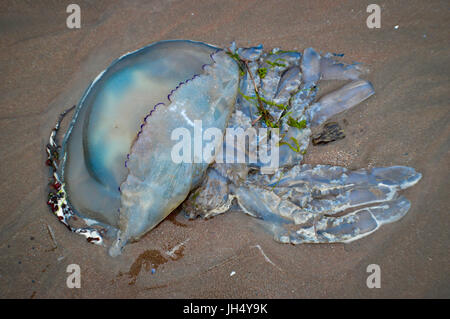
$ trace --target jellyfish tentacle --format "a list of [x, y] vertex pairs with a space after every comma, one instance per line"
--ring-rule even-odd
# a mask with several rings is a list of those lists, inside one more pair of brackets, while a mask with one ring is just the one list
[[302, 54], [298, 52], [286, 52], [273, 50], [272, 53], [264, 56], [259, 65], [259, 70], [266, 70], [266, 75], [260, 78], [261, 87], [259, 93], [264, 100], [265, 101], [270, 101], [275, 105], [268, 108], [270, 114], [274, 121], [278, 121], [287, 109], [290, 97], [294, 92], [298, 91], [301, 81], [301, 73], [299, 65]]
[[313, 166], [309, 164], [302, 164], [280, 170], [276, 174], [270, 175], [266, 175], [256, 174], [249, 176], [250, 181], [263, 185], [277, 188], [290, 187], [290, 188], [303, 186], [306, 184], [318, 185], [341, 186], [364, 185], [373, 185], [380, 184], [401, 189], [407, 188], [415, 184], [420, 179], [421, 175], [412, 168], [404, 166], [378, 167], [366, 169], [350, 170], [344, 167], [327, 165], [319, 165]]
[[397, 192], [413, 185], [420, 180], [421, 174], [409, 167], [399, 166], [351, 171], [343, 167], [320, 165], [313, 167], [309, 165], [299, 165], [289, 169], [282, 170], [271, 176], [256, 174], [250, 175], [246, 183], [238, 186], [230, 184], [230, 190], [235, 194], [242, 209], [245, 213], [263, 220], [266, 226], [278, 241], [296, 243], [347, 242], [366, 236], [379, 228], [382, 224], [394, 222], [406, 214], [410, 206], [409, 201], [402, 196], [399, 197]]
[[209, 168], [205, 178], [202, 183], [197, 189], [193, 190], [187, 200], [182, 205], [185, 217], [192, 219], [199, 217], [205, 219], [227, 212], [233, 204], [234, 195], [229, 192], [229, 181], [213, 168]]
[[282, 225], [295, 224], [302, 224], [312, 222], [315, 218], [314, 214], [303, 209], [293, 202], [281, 197], [269, 189], [255, 185], [241, 185], [237, 186], [233, 184], [230, 185], [230, 189], [235, 195], [241, 209], [247, 214], [271, 223]]
[[336, 54], [326, 53], [320, 60], [320, 64], [321, 80], [357, 80], [363, 74], [367, 73], [367, 69], [365, 69], [362, 65], [358, 63], [348, 64], [341, 62], [336, 59], [337, 56], [344, 56]]
[[306, 48], [303, 53], [303, 58], [301, 63], [301, 67], [303, 75], [303, 81], [306, 83], [315, 84], [320, 80], [321, 74], [321, 55], [312, 48]]
[[307, 111], [309, 120], [312, 126], [316, 126], [321, 124], [336, 114], [340, 113], [362, 102], [374, 94], [375, 92], [371, 83], [365, 80], [356, 80], [345, 85], [339, 89], [328, 94], [321, 98], [318, 102], [313, 104]]
[[312, 225], [306, 225], [294, 230], [288, 230], [280, 231], [280, 227], [278, 227], [278, 232], [274, 234], [275, 240], [285, 243], [299, 244], [306, 243], [348, 243], [369, 235], [376, 231], [384, 224], [395, 222], [404, 216], [408, 211], [410, 207], [410, 202], [405, 197], [401, 196], [393, 200], [385, 202], [377, 206], [368, 207], [359, 209], [343, 216], [337, 217], [324, 215]]
[[[280, 168], [272, 175], [265, 175], [258, 171], [249, 171], [236, 164], [222, 163], [215, 163], [209, 171], [201, 194], [192, 196], [196, 198], [196, 204], [203, 209], [203, 213], [195, 214], [205, 218], [212, 216], [217, 212], [223, 213], [229, 209], [235, 199], [243, 212], [256, 218], [278, 241], [295, 244], [312, 243], [349, 242], [371, 234], [384, 224], [393, 222], [404, 216], [410, 208], [410, 203], [405, 197], [398, 195], [398, 191], [414, 185], [422, 176], [413, 169], [402, 166], [354, 170], [349, 170], [343, 167], [324, 165], [297, 165], [303, 159], [302, 152], [294, 152], [285, 145], [280, 145]], [[370, 82], [358, 79], [363, 71], [359, 66], [339, 63], [329, 54], [321, 57], [312, 47], [303, 51], [302, 60], [284, 65], [278, 65], [276, 56], [262, 56], [258, 65], [254, 60], [247, 64], [246, 76], [241, 83], [241, 96], [238, 100], [237, 111], [229, 122], [232, 128], [240, 127], [249, 128], [255, 123], [247, 110], [250, 104], [256, 110], [255, 101], [257, 93], [254, 88], [261, 88], [261, 97], [279, 104], [288, 104], [289, 116], [281, 117], [281, 133], [286, 139], [294, 138], [303, 151], [308, 146], [311, 126], [319, 125], [331, 117], [356, 105], [375, 93]], [[325, 96], [311, 106], [317, 92], [317, 84], [321, 80], [353, 80], [341, 88]], [[304, 128], [289, 125], [290, 117], [298, 122], [307, 120]], [[272, 65], [267, 74], [261, 73], [256, 68], [265, 68]], [[282, 112], [271, 110], [271, 115], [277, 119]], [[256, 83], [250, 83], [249, 72], [253, 73]], [[217, 175], [223, 178], [220, 183], [216, 183]], [[227, 197], [221, 196], [227, 191], [231, 194]], [[208, 188], [215, 189], [212, 193]]]
[[[252, 176], [257, 183], [266, 185], [273, 188], [274, 192], [281, 195], [296, 203], [303, 201], [302, 208], [317, 213], [336, 214], [347, 209], [391, 200], [395, 198], [398, 191], [409, 187], [420, 181], [421, 175], [412, 168], [403, 166], [383, 167], [356, 170], [352, 171], [343, 167], [320, 165], [313, 167], [309, 165], [297, 165], [290, 169], [286, 169], [271, 177], [266, 175]], [[308, 203], [304, 202], [307, 197]]]

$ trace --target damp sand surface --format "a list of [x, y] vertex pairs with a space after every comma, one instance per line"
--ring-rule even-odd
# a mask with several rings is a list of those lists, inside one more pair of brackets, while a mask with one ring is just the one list
[[[53, 1], [19, 2], [3, 0], [0, 4], [0, 159], [0, 298], [89, 298], [93, 297], [206, 298], [303, 298], [450, 297], [449, 253], [450, 205], [449, 188], [449, 65], [449, 1], [377, 1], [382, 9], [381, 29], [371, 30], [366, 27], [368, 1], [165, 1], [81, 1], [82, 27], [77, 30], [67, 29], [65, 2]], [[171, 216], [138, 242], [128, 245], [121, 256], [114, 259], [108, 256], [106, 249], [87, 243], [84, 238], [68, 232], [50, 212], [46, 204], [48, 170], [45, 166], [45, 144], [59, 113], [77, 102], [90, 82], [118, 56], [162, 39], [188, 39], [199, 40], [225, 47], [234, 39], [239, 46], [263, 44], [267, 49], [280, 47], [286, 50], [301, 50], [310, 46], [320, 50], [345, 54], [344, 61], [360, 61], [372, 70], [368, 77], [377, 93], [364, 103], [334, 119], [344, 127], [346, 138], [321, 146], [309, 146], [305, 163], [341, 165], [352, 169], [379, 166], [404, 165], [413, 167], [424, 175], [422, 180], [403, 194], [411, 200], [412, 208], [401, 221], [385, 226], [370, 236], [350, 244], [292, 246], [275, 243], [253, 219], [236, 211], [208, 220], [185, 221], [179, 216]], [[66, 288], [67, 266], [73, 263], [81, 265], [81, 289]], [[368, 289], [366, 284], [368, 264], [381, 265], [381, 289]], [[321, 87], [321, 94], [333, 88], [331, 84]]]

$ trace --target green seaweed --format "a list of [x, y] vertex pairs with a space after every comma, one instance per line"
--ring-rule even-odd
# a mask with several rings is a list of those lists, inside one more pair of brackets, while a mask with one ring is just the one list
[[261, 67], [263, 68], [260, 68], [257, 70], [258, 74], [261, 79], [264, 79], [267, 73], [267, 68]]
[[192, 200], [194, 200], [194, 202], [199, 195], [200, 193], [200, 190], [197, 190], [192, 196]]
[[268, 61], [264, 61], [272, 67], [278, 66], [281, 67], [286, 67], [287, 65], [282, 63], [278, 63], [277, 61], [281, 61], [282, 60], [286, 61], [285, 59], [280, 58], [276, 59], [274, 62], [270, 61], [266, 60]]
[[[272, 101], [270, 101], [259, 95], [259, 99], [267, 105], [273, 106], [283, 110], [287, 110], [288, 108], [288, 106], [283, 104], [279, 104]], [[239, 92], [247, 101], [252, 102], [256, 102], [256, 101], [258, 98], [257, 96], [248, 96], [242, 93], [242, 92], [239, 88]]]
[[279, 104], [272, 101], [270, 101], [262, 97], [261, 98], [261, 99], [265, 104], [276, 107], [282, 110], [287, 110], [288, 106], [283, 104]]
[[281, 180], [284, 175], [284, 173], [283, 171], [280, 175], [280, 176], [278, 180], [272, 187], [272, 192], [277, 185], [278, 187], [278, 183], [279, 184]]
[[280, 50], [275, 53], [275, 54], [279, 55], [277, 54], [292, 53], [298, 53], [297, 51], [293, 50]]
[[[280, 128], [282, 119], [287, 116], [289, 116], [287, 124], [292, 127], [302, 129], [306, 128], [306, 120], [298, 121], [290, 116], [289, 115], [293, 112], [287, 112], [290, 105], [290, 100], [288, 105], [273, 102], [266, 99], [260, 95], [252, 74], [248, 65], [248, 61], [240, 59], [237, 53], [226, 52], [228, 55], [237, 61], [238, 65], [246, 68], [254, 87], [255, 96], [250, 96], [245, 94], [239, 89], [239, 94], [246, 100], [251, 103], [254, 103], [258, 110], [259, 116], [254, 122], [253, 124], [260, 120], [269, 128]], [[284, 136], [282, 136], [279, 145], [287, 145], [295, 152], [305, 154], [300, 148], [299, 142], [293, 137], [289, 138], [293, 141], [293, 145], [283, 140]], [[267, 107], [268, 106], [276, 107], [284, 111], [275, 123]], [[266, 61], [269, 65], [285, 67], [287, 65], [277, 62], [280, 61], [287, 61], [282, 58], [278, 58], [273, 61]], [[259, 68], [257, 71], [262, 80], [267, 75], [267, 68]], [[241, 72], [245, 72], [242, 68]], [[305, 90], [311, 90], [311, 88]], [[300, 89], [297, 93], [301, 91]]]
[[288, 125], [292, 127], [295, 127], [301, 130], [307, 127], [307, 123], [306, 120], [303, 120], [299, 121], [295, 119], [290, 116], [287, 122]]
[[245, 74], [244, 62], [242, 61], [237, 53], [233, 53], [230, 51], [226, 51], [227, 56], [228, 55], [236, 61], [239, 67], [240, 73], [240, 75], [242, 78]]
[[294, 146], [285, 141], [280, 141], [279, 143], [280, 147], [282, 145], [286, 145], [293, 151], [297, 153], [306, 154], [306, 150], [301, 150], [299, 143], [297, 139], [293, 137], [289, 138], [293, 141], [294, 145]]

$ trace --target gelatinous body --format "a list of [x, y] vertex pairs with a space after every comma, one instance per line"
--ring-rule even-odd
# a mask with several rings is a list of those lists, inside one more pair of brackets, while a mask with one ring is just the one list
[[[120, 206], [120, 185], [124, 180], [128, 172], [125, 162], [131, 146], [144, 119], [158, 103], [167, 101], [168, 95], [180, 82], [185, 81], [202, 72], [202, 67], [213, 62], [210, 55], [218, 49], [201, 44], [177, 41], [178, 42], [165, 42], [150, 46], [120, 58], [101, 74], [88, 89], [78, 105], [73, 122], [64, 144], [64, 151], [68, 154], [64, 167], [64, 180], [67, 190], [70, 194], [70, 201], [74, 208], [90, 218], [95, 218], [114, 227], [118, 225], [118, 210]], [[184, 59], [187, 63], [183, 64]]]
[[[96, 78], [81, 99], [63, 143], [61, 167], [53, 164], [59, 195], [48, 200], [58, 218], [67, 225], [72, 213], [64, 214], [66, 204], [92, 225], [96, 224], [107, 230], [114, 240], [109, 253], [115, 257], [127, 242], [138, 239], [154, 227], [181, 204], [187, 216], [209, 217], [226, 212], [236, 203], [244, 212], [261, 219], [277, 241], [295, 243], [348, 242], [370, 234], [383, 224], [398, 220], [409, 210], [409, 201], [398, 195], [398, 191], [415, 184], [422, 176], [409, 167], [374, 168], [370, 170], [350, 171], [341, 167], [301, 165], [303, 155], [309, 143], [312, 127], [320, 125], [336, 114], [351, 108], [374, 94], [372, 84], [360, 78], [362, 71], [357, 66], [340, 63], [330, 54], [321, 55], [311, 47], [301, 52], [275, 50], [264, 53], [262, 46], [236, 49], [234, 44], [226, 50], [198, 42], [180, 40], [159, 42], [121, 57]], [[172, 153], [177, 142], [172, 134], [181, 127], [191, 136], [197, 135], [195, 124], [200, 121], [203, 130], [216, 129], [223, 138], [226, 129], [278, 128], [274, 133], [259, 136], [258, 145], [235, 145], [234, 140], [220, 139], [211, 141], [217, 149], [230, 147], [245, 158], [258, 158], [255, 162], [226, 162], [215, 156], [209, 161], [197, 160], [195, 151], [188, 162], [175, 162]], [[320, 80], [347, 80], [341, 88], [315, 101]], [[278, 166], [269, 175], [259, 159], [263, 151], [274, 152], [275, 144], [279, 152]], [[92, 228], [73, 230], [92, 239]], [[48, 150], [50, 161], [54, 150], [53, 132]], [[189, 140], [190, 149], [197, 148], [193, 140]], [[262, 140], [278, 142], [260, 145]]]
[[224, 129], [233, 110], [239, 78], [238, 67], [234, 61], [216, 48], [206, 44], [188, 41], [164, 41], [129, 54], [116, 61], [94, 81], [81, 100], [69, 132], [65, 139], [63, 151], [66, 155], [62, 174], [69, 200], [74, 209], [84, 216], [119, 230], [112, 254], [117, 254], [127, 241], [138, 238], [161, 221], [186, 198], [189, 192], [200, 180], [207, 167], [206, 163], [178, 165], [171, 160], [171, 151], [175, 142], [171, 139], [171, 132], [178, 126], [193, 130], [192, 122], [202, 120], [204, 126]]

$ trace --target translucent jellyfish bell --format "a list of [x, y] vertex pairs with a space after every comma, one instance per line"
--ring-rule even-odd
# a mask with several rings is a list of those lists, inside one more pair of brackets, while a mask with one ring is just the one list
[[[170, 207], [152, 213], [158, 215], [150, 218], [151, 207], [160, 207], [159, 202], [164, 202], [164, 195], [173, 192], [169, 183], [163, 185], [167, 178], [159, 177], [160, 188], [147, 189], [147, 196], [140, 196], [134, 192], [140, 199], [139, 225], [130, 229], [126, 225], [133, 221], [134, 215], [126, 212], [123, 192], [131, 193], [128, 185], [133, 184], [131, 176], [126, 185], [121, 186], [130, 174], [130, 167], [134, 167], [134, 172], [141, 171], [156, 177], [158, 169], [169, 173], [172, 162], [169, 157], [172, 142], [168, 130], [180, 126], [188, 126], [195, 120], [202, 120], [204, 125], [223, 129], [232, 111], [237, 90], [238, 70], [234, 61], [223, 53], [217, 53], [215, 61], [213, 56], [219, 49], [203, 43], [188, 41], [162, 41], [128, 54], [118, 59], [95, 80], [87, 90], [79, 104], [63, 144], [64, 161], [62, 174], [69, 200], [74, 209], [86, 217], [120, 229], [127, 229], [127, 237], [137, 238], [159, 222], [170, 212]], [[178, 183], [180, 193], [171, 200], [172, 205], [178, 205], [187, 195], [196, 176], [202, 174], [202, 167], [191, 171], [193, 179], [184, 176], [186, 182]], [[149, 157], [147, 162], [141, 160], [137, 165], [131, 149], [134, 144], [134, 152]], [[145, 139], [152, 145], [143, 152], [138, 141]], [[177, 110], [176, 105], [184, 106], [184, 111]], [[129, 238], [122, 238], [123, 246]], [[122, 218], [118, 215], [122, 205]], [[212, 90], [215, 85], [218, 89]]]

